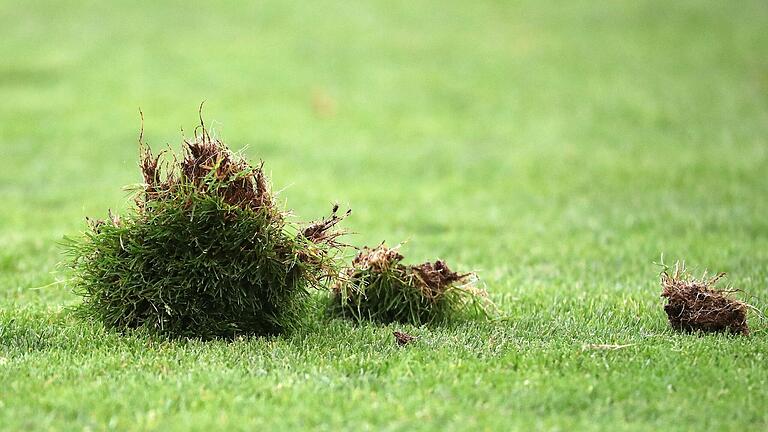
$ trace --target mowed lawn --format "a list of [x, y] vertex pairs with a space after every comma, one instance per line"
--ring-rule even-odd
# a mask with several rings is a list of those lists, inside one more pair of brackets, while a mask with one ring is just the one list
[[[588, 1], [412, 1], [324, 2], [0, 2], [0, 429], [9, 430], [486, 430], [760, 430], [768, 428], [768, 326], [757, 312], [750, 314], [751, 336], [679, 335], [666, 326], [655, 261], [684, 259], [693, 271], [725, 271], [740, 297], [763, 311], [768, 305], [768, 6], [765, 2], [644, 1]], [[499, 308], [498, 319], [426, 327], [361, 325], [325, 318], [319, 309], [306, 331], [284, 337], [239, 339], [233, 342], [168, 341], [142, 334], [122, 336], [75, 317], [70, 309], [81, 301], [71, 291], [59, 241], [86, 228], [84, 218], [128, 209], [132, 198], [122, 187], [141, 181], [137, 166], [138, 108], [145, 113], [145, 138], [156, 150], [192, 134], [203, 99], [206, 121], [219, 137], [254, 160], [263, 159], [281, 198], [301, 222], [325, 215], [333, 201], [352, 207], [349, 242], [357, 246], [409, 240], [404, 250], [410, 262], [441, 257], [458, 269], [476, 270]], [[405, 330], [420, 339], [403, 349], [395, 345], [392, 330]], [[588, 344], [629, 345], [617, 350], [591, 349]]]

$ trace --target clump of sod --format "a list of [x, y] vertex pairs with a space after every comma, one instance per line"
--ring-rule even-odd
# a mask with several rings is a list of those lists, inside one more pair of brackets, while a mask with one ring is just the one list
[[722, 290], [714, 287], [726, 273], [720, 273], [708, 279], [705, 275], [699, 280], [686, 271], [684, 265], [677, 263], [671, 275], [667, 268], [661, 273], [662, 297], [667, 298], [667, 303], [664, 307], [671, 327], [677, 331], [692, 332], [696, 331], [709, 332], [729, 332], [735, 334], [748, 335], [747, 312], [749, 307], [746, 303], [733, 299], [727, 295], [734, 290]]
[[331, 293], [330, 310], [332, 314], [359, 321], [368, 320], [384, 323], [408, 323], [417, 325], [442, 321], [462, 313], [485, 313], [486, 293], [472, 284], [477, 279], [473, 273], [455, 273], [441, 260], [415, 265], [406, 265], [401, 263], [404, 257], [399, 253], [399, 246], [390, 249], [383, 243], [374, 248], [364, 247], [353, 260], [352, 265], [334, 286]]
[[274, 202], [262, 164], [254, 167], [228, 149], [224, 143], [210, 137], [201, 121], [202, 134], [191, 141], [184, 140], [182, 156], [155, 155], [142, 142], [140, 166], [144, 182], [138, 189], [134, 207], [121, 217], [111, 214], [107, 221], [90, 221], [91, 228], [80, 237], [66, 239], [65, 243], [75, 275], [76, 292], [85, 297], [80, 312], [118, 330], [144, 327], [168, 337], [229, 338], [241, 335], [269, 335], [298, 327], [309, 288], [320, 286], [339, 273], [335, 261], [340, 244], [335, 241], [341, 233], [332, 229], [341, 220], [335, 207], [330, 217], [303, 228], [286, 220], [287, 214]]

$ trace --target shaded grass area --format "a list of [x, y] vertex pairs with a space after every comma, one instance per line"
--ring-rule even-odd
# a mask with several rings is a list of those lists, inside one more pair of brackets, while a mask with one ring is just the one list
[[[725, 271], [748, 303], [765, 310], [768, 288], [768, 180], [768, 58], [765, 54], [768, 11], [762, 1], [733, 5], [705, 2], [618, 2], [599, 7], [592, 3], [502, 2], [395, 2], [349, 4], [344, 2], [189, 5], [179, 2], [121, 5], [80, 2], [28, 2], [24, 8], [0, 4], [0, 33], [7, 47], [0, 68], [0, 160], [0, 424], [2, 428], [179, 429], [217, 427], [427, 429], [762, 429], [767, 423], [766, 323], [752, 315], [750, 338], [678, 335], [667, 328], [654, 260], [685, 259], [692, 271]], [[324, 320], [319, 310], [309, 333], [270, 339], [243, 339], [234, 343], [162, 342], [141, 334], [123, 338], [73, 318], [65, 308], [77, 303], [67, 284], [55, 284], [61, 236], [85, 228], [83, 217], [130, 205], [120, 185], [140, 182], [135, 165], [139, 105], [147, 116], [145, 135], [153, 146], [179, 142], [178, 126], [196, 121], [195, 109], [204, 98], [214, 131], [252, 159], [267, 159], [278, 195], [299, 215], [324, 214], [333, 198], [355, 209], [349, 223], [356, 246], [410, 238], [406, 253], [413, 262], [442, 258], [459, 268], [477, 270], [506, 318], [492, 323], [471, 322], [428, 328], [363, 325]], [[403, 330], [420, 338], [402, 349], [393, 342], [392, 330]], [[335, 101], [334, 113], [317, 112], [317, 94]], [[582, 349], [587, 344], [634, 344], [614, 351]]]

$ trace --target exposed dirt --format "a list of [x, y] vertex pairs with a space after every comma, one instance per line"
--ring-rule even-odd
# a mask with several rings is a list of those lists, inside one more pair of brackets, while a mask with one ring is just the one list
[[432, 296], [440, 295], [445, 289], [455, 283], [460, 282], [469, 277], [471, 273], [460, 274], [452, 271], [442, 260], [438, 260], [433, 263], [427, 262], [411, 267], [412, 274], [416, 277], [420, 284], [424, 289], [425, 294]]
[[353, 269], [362, 270], [371, 270], [375, 272], [381, 272], [396, 266], [404, 257], [399, 252], [399, 245], [393, 248], [389, 248], [383, 243], [374, 248], [363, 247], [353, 261]]
[[312, 223], [302, 231], [302, 235], [315, 243], [324, 243], [338, 247], [346, 245], [338, 243], [336, 239], [347, 233], [344, 231], [332, 230], [337, 224], [351, 214], [351, 209], [348, 209], [342, 216], [338, 216], [337, 214], [339, 207], [336, 203], [332, 209], [330, 216], [319, 221]]
[[409, 280], [422, 291], [425, 297], [433, 299], [439, 296], [455, 283], [461, 282], [470, 277], [472, 273], [461, 274], [454, 272], [441, 260], [414, 265], [404, 265], [399, 263], [404, 257], [399, 252], [399, 245], [390, 249], [383, 243], [374, 248], [364, 247], [353, 260], [353, 265], [350, 271], [354, 273], [361, 271], [371, 271], [375, 273], [379, 273], [392, 270], [400, 274], [403, 280]]
[[204, 129], [202, 135], [191, 141], [184, 140], [183, 144], [184, 158], [179, 161], [174, 160], [163, 169], [162, 153], [154, 156], [148, 146], [142, 146], [140, 166], [145, 184], [145, 200], [149, 201], [163, 198], [170, 191], [181, 184], [191, 184], [200, 189], [204, 190], [214, 185], [218, 189], [214, 192], [229, 204], [243, 208], [257, 209], [273, 207], [267, 179], [264, 173], [262, 164], [255, 168], [250, 166], [244, 159], [236, 156], [220, 141], [210, 137]]
[[397, 343], [399, 346], [403, 346], [415, 340], [417, 338], [404, 332], [394, 331], [393, 334]]
[[729, 332], [735, 334], [748, 335], [747, 312], [749, 306], [745, 303], [734, 299], [727, 295], [733, 290], [722, 290], [714, 288], [717, 283], [726, 273], [721, 273], [709, 279], [704, 278], [699, 280], [686, 273], [684, 267], [676, 264], [674, 272], [670, 275], [666, 270], [661, 273], [662, 297], [667, 298], [668, 302], [664, 307], [668, 317], [671, 327], [679, 331], [692, 332], [696, 331], [711, 332]]
[[[195, 132], [195, 138], [191, 140], [183, 139], [183, 158], [179, 161], [175, 155], [170, 158], [163, 158], [163, 152], [154, 155], [150, 148], [143, 143], [143, 127], [139, 138], [140, 150], [140, 167], [144, 181], [143, 195], [136, 198], [139, 209], [143, 209], [148, 201], [159, 200], [171, 195], [175, 189], [183, 185], [192, 185], [199, 190], [215, 194], [231, 205], [250, 210], [269, 209], [272, 217], [280, 219], [285, 215], [275, 205], [270, 189], [269, 180], [264, 172], [263, 161], [256, 167], [251, 166], [244, 158], [234, 153], [221, 141], [210, 136], [202, 120], [202, 104], [200, 110], [200, 123]], [[345, 235], [346, 231], [332, 229], [350, 214], [351, 210], [340, 216], [336, 214], [340, 208], [335, 204], [330, 216], [317, 222], [313, 222], [301, 231], [303, 236], [316, 244], [323, 244], [340, 249], [347, 245], [337, 242], [338, 237]]]

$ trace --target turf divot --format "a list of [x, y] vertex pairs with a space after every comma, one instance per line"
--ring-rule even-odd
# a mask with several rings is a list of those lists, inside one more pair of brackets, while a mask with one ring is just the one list
[[332, 289], [330, 308], [332, 314], [360, 321], [367, 320], [384, 323], [398, 322], [418, 325], [443, 321], [468, 312], [472, 314], [485, 314], [488, 301], [485, 291], [475, 287], [476, 277], [474, 273], [459, 273], [452, 271], [444, 261], [427, 262], [417, 265], [407, 265], [400, 263], [404, 258], [399, 251], [400, 245], [390, 248], [383, 243], [374, 248], [364, 247], [354, 259], [351, 266]]
[[686, 271], [684, 265], [677, 263], [671, 275], [666, 268], [661, 274], [662, 296], [667, 299], [667, 303], [664, 307], [671, 327], [676, 330], [687, 332], [701, 331], [706, 332], [729, 332], [734, 334], [749, 335], [747, 319], [748, 304], [729, 297], [730, 290], [722, 290], [714, 287], [726, 273], [720, 273], [710, 279], [705, 276], [698, 280]]
[[253, 166], [230, 150], [223, 142], [210, 136], [201, 120], [199, 136], [182, 144], [183, 155], [155, 154], [141, 141], [140, 169], [145, 183], [136, 191], [135, 204], [121, 217], [110, 212], [108, 220], [90, 220], [90, 230], [65, 242], [75, 276], [76, 292], [85, 298], [79, 312], [101, 321], [107, 327], [121, 330], [142, 327], [170, 337], [229, 338], [241, 335], [260, 335], [275, 334], [301, 326], [308, 288], [325, 286], [340, 273], [335, 259], [341, 247], [335, 227], [342, 218], [335, 206], [330, 217], [305, 227], [289, 222], [285, 211], [275, 203], [262, 164]]

